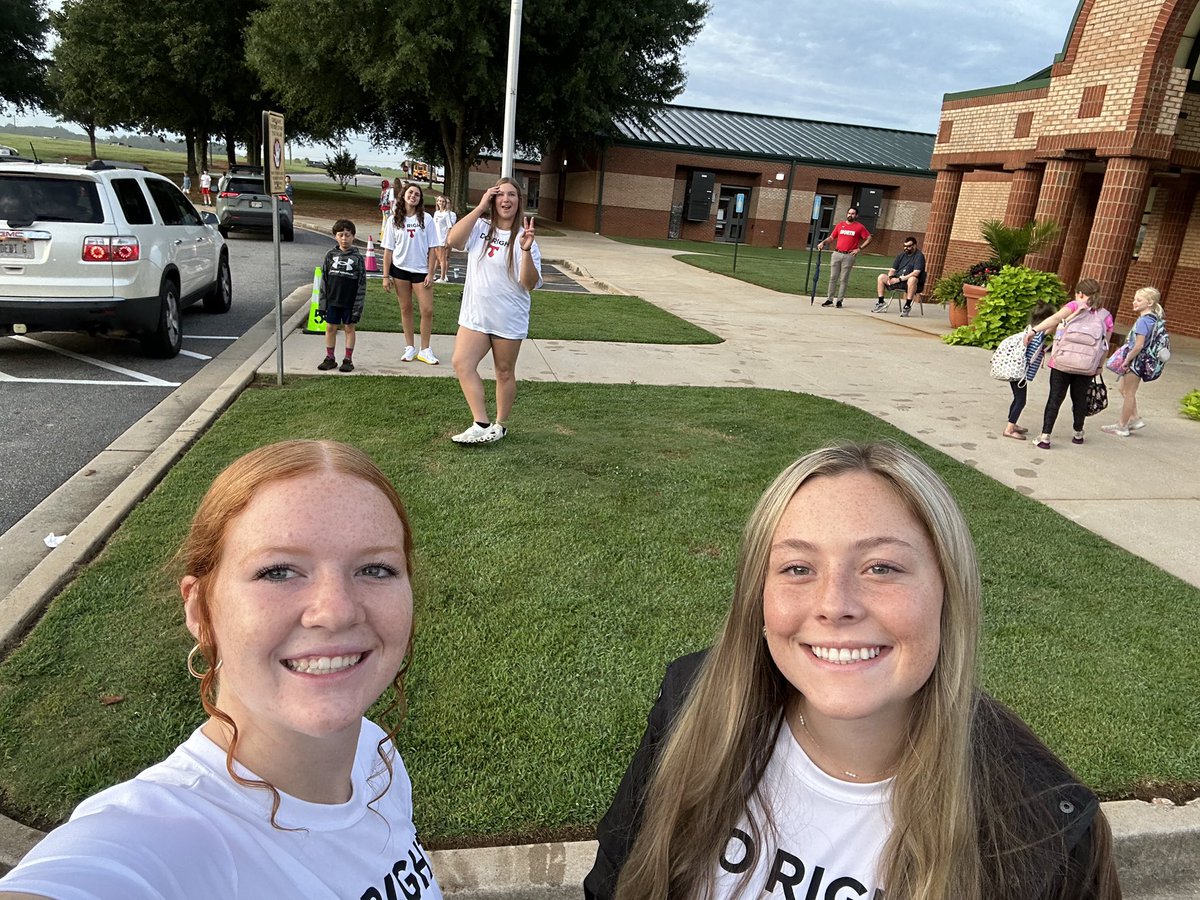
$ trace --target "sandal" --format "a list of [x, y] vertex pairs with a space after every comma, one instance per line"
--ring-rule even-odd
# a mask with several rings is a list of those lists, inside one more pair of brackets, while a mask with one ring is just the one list
[[1002, 433], [1004, 437], [1012, 438], [1016, 440], [1025, 441], [1026, 439], [1025, 435], [1018, 431], [1014, 430], [1012, 431], [1006, 430]]
[[1012, 425], [1013, 430], [1022, 435], [1026, 435], [1029, 429], [1018, 425]]

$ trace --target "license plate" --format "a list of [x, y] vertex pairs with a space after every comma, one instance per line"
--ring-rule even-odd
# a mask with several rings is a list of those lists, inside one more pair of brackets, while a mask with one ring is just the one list
[[7, 258], [30, 259], [34, 257], [32, 242], [21, 240], [4, 240], [0, 242], [0, 257]]
[[252, 200], [250, 203], [250, 208], [263, 208], [263, 201], [256, 201]]

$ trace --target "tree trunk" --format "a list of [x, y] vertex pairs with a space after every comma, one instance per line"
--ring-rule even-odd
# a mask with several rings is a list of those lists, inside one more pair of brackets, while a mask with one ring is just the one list
[[202, 171], [208, 171], [210, 167], [209, 154], [209, 140], [210, 136], [207, 131], [201, 131], [198, 135], [198, 142], [200, 145], [199, 162]]
[[444, 188], [451, 208], [460, 216], [465, 214], [470, 208], [468, 201], [469, 171], [469, 156], [463, 134], [463, 128], [456, 123], [443, 119], [440, 123], [440, 128], [446, 164], [446, 176]]
[[184, 136], [187, 158], [186, 170], [188, 175], [193, 178], [198, 178], [198, 171], [196, 163], [196, 139], [194, 130], [189, 127], [185, 132]]
[[96, 136], [96, 127], [94, 123], [85, 123], [84, 127], [89, 140], [91, 157], [93, 159], [97, 159]]
[[225, 135], [226, 155], [227, 163], [230, 168], [235, 165], [237, 161], [236, 154], [236, 144], [232, 131], [227, 131]]

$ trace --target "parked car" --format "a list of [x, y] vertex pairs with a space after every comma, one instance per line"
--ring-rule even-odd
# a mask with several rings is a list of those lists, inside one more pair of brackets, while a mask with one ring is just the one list
[[381, 173], [366, 166], [358, 166], [356, 170], [358, 175], [381, 176]]
[[77, 330], [93, 333], [127, 333], [139, 336], [145, 353], [168, 359], [178, 354], [182, 343], [181, 309], [200, 300], [208, 312], [225, 313], [232, 307], [232, 289], [228, 253], [223, 238], [169, 179], [127, 164], [95, 161], [85, 166], [15, 162], [0, 164], [0, 333]]
[[18, 156], [19, 154], [18, 149], [4, 145], [0, 145], [0, 156]]
[[[229, 173], [221, 177], [215, 201], [215, 209], [220, 233], [225, 238], [231, 230], [259, 230], [272, 231], [272, 196], [267, 191], [261, 167], [234, 166]], [[281, 240], [289, 242], [294, 240], [294, 216], [292, 203], [285, 193], [279, 194], [279, 224]], [[257, 168], [258, 174], [238, 174], [243, 170]]]

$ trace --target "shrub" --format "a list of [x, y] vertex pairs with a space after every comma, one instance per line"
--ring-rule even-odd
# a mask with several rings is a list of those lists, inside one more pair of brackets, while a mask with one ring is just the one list
[[993, 349], [1005, 338], [1025, 328], [1031, 310], [1038, 301], [1047, 301], [1057, 308], [1067, 300], [1067, 291], [1057, 275], [1019, 266], [1005, 266], [988, 281], [988, 294], [981, 300], [978, 312], [973, 322], [942, 337], [947, 344], [978, 346]]
[[998, 274], [1001, 268], [1001, 264], [993, 260], [976, 263], [966, 273], [964, 279], [964, 283], [977, 286], [986, 286], [994, 275]]
[[346, 190], [348, 182], [357, 175], [357, 165], [356, 156], [351, 155], [347, 149], [341, 149], [336, 152], [332, 158], [326, 157], [323, 167], [328, 177], [336, 181], [339, 185], [339, 190]]
[[1182, 398], [1181, 403], [1181, 412], [1186, 416], [1196, 420], [1200, 420], [1200, 390], [1193, 390]]
[[952, 305], [960, 307], [965, 306], [966, 300], [962, 291], [962, 286], [966, 277], [966, 272], [956, 272], [944, 276], [935, 283], [930, 297], [935, 303]]
[[981, 235], [992, 251], [992, 258], [998, 268], [1008, 265], [1019, 265], [1027, 253], [1035, 253], [1049, 245], [1057, 236], [1059, 230], [1056, 223], [1049, 221], [1040, 223], [1030, 222], [1018, 227], [1007, 226], [998, 220], [989, 220], [981, 223], [980, 229]]

